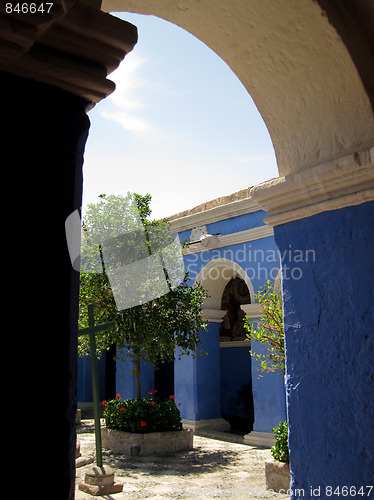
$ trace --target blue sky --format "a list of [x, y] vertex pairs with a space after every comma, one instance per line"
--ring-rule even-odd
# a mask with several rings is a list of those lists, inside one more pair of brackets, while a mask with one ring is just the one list
[[91, 127], [85, 153], [83, 205], [97, 202], [99, 194], [125, 194], [129, 191], [152, 196], [152, 215], [156, 218], [166, 217], [220, 196], [227, 195], [278, 175], [273, 147], [266, 127], [251, 98], [239, 80], [223, 60], [198, 39], [175, 25], [152, 16], [118, 13], [117, 16], [138, 26], [139, 40], [133, 51], [127, 56], [118, 69], [109, 76], [116, 84], [116, 91], [89, 112]]

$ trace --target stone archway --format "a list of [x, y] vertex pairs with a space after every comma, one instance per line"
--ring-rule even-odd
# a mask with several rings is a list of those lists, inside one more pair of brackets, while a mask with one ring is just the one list
[[[283, 282], [286, 299], [288, 371], [288, 401], [292, 471], [291, 489], [307, 487], [311, 484], [350, 485], [357, 490], [374, 479], [366, 444], [374, 438], [373, 430], [358, 421], [360, 415], [368, 422], [374, 419], [371, 381], [373, 377], [372, 288], [374, 235], [374, 170], [373, 67], [373, 3], [369, 0], [271, 0], [197, 1], [171, 2], [167, 0], [104, 0], [103, 9], [153, 14], [180, 25], [201, 39], [227, 62], [251, 94], [269, 130], [277, 156], [280, 178], [251, 191], [268, 214], [281, 252], [286, 251], [291, 243], [298, 248], [317, 248], [318, 261], [302, 263], [302, 281]], [[43, 321], [38, 331], [38, 342], [24, 340], [18, 364], [28, 376], [30, 408], [35, 402], [35, 390], [41, 395], [45, 407], [55, 408], [55, 417], [47, 430], [62, 429], [53, 444], [57, 460], [47, 470], [60, 481], [60, 498], [73, 498], [74, 464], [74, 440], [77, 284], [68, 259], [63, 225], [66, 217], [80, 206], [81, 165], [88, 124], [83, 113], [90, 101], [98, 102], [115, 88], [106, 78], [137, 40], [135, 31], [100, 11], [100, 1], [80, 0], [71, 12], [37, 27], [38, 16], [28, 16], [22, 30], [14, 30], [2, 7], [3, 24], [1, 54], [3, 117], [6, 122], [3, 155], [13, 159], [9, 171], [27, 217], [23, 224], [33, 228], [36, 244], [27, 256], [29, 262], [40, 263], [39, 279], [28, 282], [13, 269], [12, 283], [23, 284], [23, 318], [33, 318], [43, 296]], [[34, 419], [33, 434], [24, 434], [30, 446], [47, 444], [46, 420]], [[43, 338], [48, 346], [52, 327], [61, 344], [52, 357], [42, 350]], [[47, 269], [58, 269], [56, 294], [46, 294]], [[58, 399], [45, 388], [46, 373], [59, 379]], [[71, 144], [71, 153], [55, 154], [61, 147], [61, 120], [66, 126], [65, 140]], [[24, 248], [23, 231], [16, 231], [14, 248]], [[330, 353], [335, 364], [327, 362], [322, 353]], [[23, 262], [21, 254], [12, 261]], [[37, 464], [29, 470], [35, 476]], [[56, 306], [60, 315], [56, 325]], [[300, 421], [306, 424], [300, 433]], [[346, 289], [351, 291], [349, 304]]]
[[[335, 158], [366, 149], [374, 144], [374, 119], [371, 104], [374, 100], [374, 92], [369, 82], [373, 70], [365, 40], [356, 40], [355, 51], [362, 45], [359, 64], [351, 56], [355, 28], [341, 30], [348, 8], [355, 16], [355, 22], [367, 25], [363, 14], [373, 13], [368, 2], [363, 0], [356, 7], [346, 0], [344, 6], [334, 7], [326, 0], [320, 1], [323, 6], [328, 5], [328, 16], [318, 3], [310, 0], [292, 0], [285, 2], [270, 0], [252, 0], [229, 2], [204, 0], [199, 2], [185, 0], [182, 7], [176, 2], [153, 0], [104, 0], [101, 8], [106, 11], [118, 11], [154, 15], [176, 24], [196, 36], [219, 55], [230, 67], [238, 77], [251, 95], [263, 118], [271, 136], [276, 154], [280, 176], [301, 171]], [[365, 28], [365, 36], [372, 36]], [[367, 93], [368, 85], [372, 91]]]
[[217, 258], [210, 261], [201, 269], [194, 282], [201, 282], [203, 286], [207, 289], [209, 295], [204, 304], [204, 310], [206, 310], [208, 314], [212, 314], [218, 316], [222, 315], [221, 304], [222, 296], [225, 288], [229, 281], [236, 277], [241, 278], [247, 286], [250, 297], [254, 297], [254, 289], [250, 279], [245, 271], [240, 265], [235, 262], [225, 258]]
[[[203, 307], [205, 317], [211, 324], [215, 324], [217, 329], [217, 342], [219, 346], [220, 355], [217, 359], [216, 370], [219, 375], [220, 401], [222, 416], [230, 425], [231, 430], [236, 433], [245, 434], [251, 431], [253, 427], [254, 417], [251, 358], [249, 354], [249, 343], [245, 342], [245, 335], [243, 335], [243, 321], [249, 306], [255, 313], [256, 305], [254, 301], [254, 290], [250, 279], [242, 267], [231, 260], [223, 258], [217, 258], [210, 261], [205, 265], [196, 278], [195, 282], [200, 282], [208, 290], [209, 296]], [[233, 372], [232, 366], [237, 367]]]

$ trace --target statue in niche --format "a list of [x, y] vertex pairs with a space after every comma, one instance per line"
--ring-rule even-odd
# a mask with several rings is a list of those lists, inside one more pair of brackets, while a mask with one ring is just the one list
[[235, 341], [241, 341], [246, 339], [246, 332], [243, 321], [245, 314], [240, 305], [252, 303], [251, 302], [249, 291], [247, 286], [243, 279], [234, 276], [227, 284], [222, 295], [221, 304], [221, 310], [225, 310], [227, 311], [221, 323], [219, 332], [220, 338], [220, 342]]

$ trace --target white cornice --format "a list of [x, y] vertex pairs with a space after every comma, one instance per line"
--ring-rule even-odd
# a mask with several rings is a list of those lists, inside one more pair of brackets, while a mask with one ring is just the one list
[[325, 211], [338, 209], [374, 200], [374, 148], [343, 157], [290, 175], [265, 182], [251, 189], [251, 196], [268, 212], [268, 216], [265, 220], [271, 227], [314, 215]]
[[[265, 225], [261, 226], [238, 232], [226, 235], [222, 235], [217, 237], [217, 244], [210, 248], [220, 248], [225, 246], [238, 244], [256, 240], [268, 237], [273, 236], [274, 232], [272, 227]], [[207, 250], [202, 243], [195, 243], [187, 247], [184, 251], [184, 255], [187, 255], [200, 252]]]
[[220, 323], [225, 315], [227, 311], [225, 310], [215, 309], [211, 309], [203, 308], [202, 311], [202, 315], [204, 320], [211, 322], [216, 322]]
[[231, 202], [231, 203], [212, 208], [204, 211], [189, 215], [170, 221], [171, 227], [171, 232], [176, 233], [199, 226], [205, 225], [246, 214], [255, 212], [261, 210], [261, 207], [251, 198], [244, 198], [246, 199]]
[[[212, 322], [216, 322], [220, 323], [225, 315], [227, 311], [225, 310], [215, 309], [203, 308], [202, 311], [203, 318], [207, 321]], [[256, 303], [251, 304], [245, 304], [240, 306], [245, 313], [247, 317], [255, 318], [256, 317], [261, 317], [263, 311], [262, 306]]]

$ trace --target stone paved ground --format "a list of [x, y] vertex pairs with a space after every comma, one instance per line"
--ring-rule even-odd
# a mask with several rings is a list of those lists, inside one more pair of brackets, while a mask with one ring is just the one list
[[[270, 498], [282, 500], [290, 497], [265, 490], [264, 460], [271, 457], [270, 450], [203, 437], [194, 436], [194, 450], [160, 456], [128, 458], [108, 450], [103, 450], [103, 463], [114, 468], [116, 481], [124, 484], [123, 492], [96, 498], [120, 500], [150, 499], [154, 500], [169, 499], [223, 498], [248, 499]], [[82, 456], [94, 456], [95, 452], [94, 425], [92, 420], [83, 420], [78, 432]], [[77, 468], [76, 491], [76, 500], [86, 500], [95, 498], [78, 490], [78, 483], [84, 479], [85, 472], [93, 464]]]

